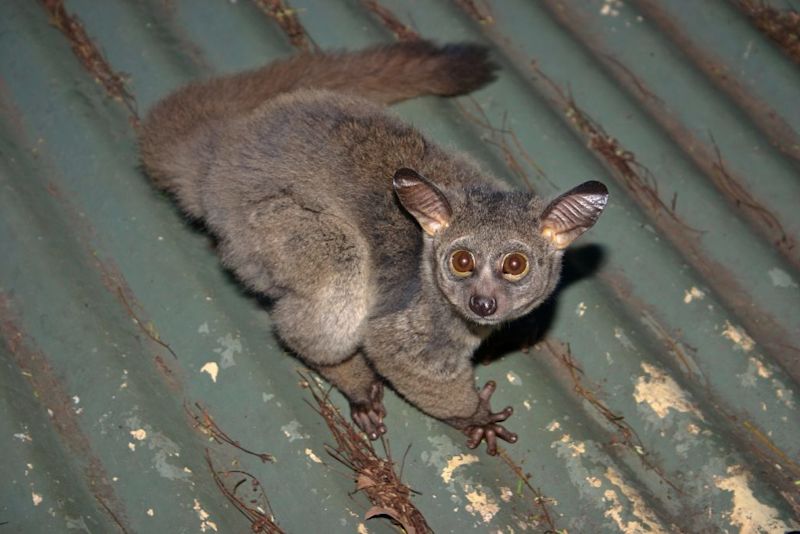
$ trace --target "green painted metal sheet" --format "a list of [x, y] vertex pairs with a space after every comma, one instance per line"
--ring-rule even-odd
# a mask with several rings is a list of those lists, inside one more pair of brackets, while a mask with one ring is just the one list
[[[501, 68], [497, 82], [471, 96], [452, 100], [425, 98], [398, 105], [394, 110], [438, 142], [471, 152], [486, 168], [515, 184], [549, 196], [591, 177], [608, 183], [612, 201], [598, 224], [568, 256], [563, 285], [551, 303], [492, 339], [477, 370], [479, 380], [498, 380], [497, 405], [511, 404], [517, 409], [507, 425], [521, 436], [502, 459], [466, 449], [464, 437], [388, 393], [388, 444], [418, 507], [434, 531], [540, 532], [780, 532], [800, 528], [800, 247], [800, 111], [800, 68], [731, 1], [507, 0], [482, 1], [358, 0], [235, 1], [213, 0], [71, 0], [64, 3], [11, 0], [0, 5], [0, 463], [0, 532], [248, 532], [252, 525], [218, 489], [206, 460], [206, 448], [217, 470], [245, 471], [257, 478], [269, 498], [275, 521], [287, 532], [394, 532], [387, 518], [364, 519], [370, 504], [349, 470], [325, 452], [334, 441], [297, 372], [301, 367], [273, 339], [267, 312], [220, 267], [208, 235], [183, 219], [169, 199], [152, 188], [138, 166], [135, 118], [183, 82], [257, 66], [294, 53], [301, 46], [351, 49], [417, 35], [441, 41], [473, 40], [488, 45]], [[275, 456], [267, 463], [213, 437], [191, 416], [203, 410], [241, 447]], [[86, 38], [57, 14], [79, 20]], [[222, 481], [232, 487], [243, 475], [231, 475]]]

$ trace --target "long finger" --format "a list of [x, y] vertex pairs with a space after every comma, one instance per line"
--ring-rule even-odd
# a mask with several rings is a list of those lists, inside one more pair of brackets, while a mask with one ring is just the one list
[[467, 441], [467, 448], [473, 449], [477, 447], [481, 441], [483, 437], [484, 433], [484, 427], [476, 427], [468, 432], [469, 439]]
[[510, 443], [516, 443], [518, 436], [514, 433], [509, 431], [500, 425], [494, 425], [494, 430], [498, 437]]
[[505, 421], [509, 417], [513, 414], [513, 409], [511, 406], [507, 406], [505, 409], [500, 412], [491, 414], [490, 421], [494, 423]]
[[486, 383], [482, 389], [479, 394], [480, 399], [485, 402], [488, 402], [494, 392], [496, 388], [496, 384], [492, 379]]
[[485, 431], [484, 438], [487, 444], [487, 453], [492, 456], [495, 456], [497, 453], [497, 443], [495, 430], [492, 428], [490, 428]]

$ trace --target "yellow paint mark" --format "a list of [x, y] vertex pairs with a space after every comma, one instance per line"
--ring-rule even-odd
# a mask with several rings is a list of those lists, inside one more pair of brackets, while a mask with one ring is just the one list
[[728, 514], [732, 524], [740, 527], [739, 534], [755, 534], [765, 532], [785, 532], [791, 530], [787, 524], [780, 520], [777, 510], [764, 504], [757, 500], [749, 486], [749, 475], [738, 464], [727, 468], [728, 477], [715, 476], [714, 481], [716, 486], [722, 490], [732, 492], [733, 507]]
[[213, 362], [208, 362], [201, 367], [200, 372], [208, 373], [214, 383], [216, 383], [219, 371], [219, 367], [217, 363], [212, 361]]
[[667, 417], [670, 409], [681, 412], [689, 412], [703, 420], [703, 415], [699, 411], [687, 398], [686, 394], [672, 378], [655, 366], [642, 362], [641, 367], [650, 377], [640, 376], [637, 380], [633, 397], [639, 403], [647, 403], [654, 412], [661, 418]]
[[722, 333], [722, 336], [732, 341], [746, 352], [750, 351], [754, 348], [755, 344], [754, 340], [747, 335], [744, 330], [733, 326], [729, 321], [725, 321], [725, 328]]
[[480, 515], [484, 523], [489, 523], [492, 519], [499, 511], [499, 505], [490, 497], [486, 493], [477, 489], [473, 490], [473, 491], [466, 493], [466, 497], [470, 504], [466, 505], [465, 509], [474, 515]]
[[312, 461], [319, 464], [323, 463], [321, 459], [309, 448], [306, 448], [304, 452]]
[[211, 521], [209, 518], [209, 514], [203, 509], [198, 500], [199, 499], [194, 499], [193, 510], [197, 512], [197, 515], [201, 522], [200, 528], [201, 532], [205, 532], [208, 530], [218, 531], [218, 528], [215, 522]]
[[662, 533], [666, 534], [666, 531], [658, 520], [655, 514], [645, 503], [641, 495], [632, 487], [626, 484], [620, 473], [611, 468], [607, 468], [605, 474], [610, 483], [617, 487], [633, 506], [632, 514], [640, 521], [630, 521], [623, 526], [615, 519], [620, 529], [627, 533], [640, 532]]
[[685, 291], [683, 302], [687, 304], [691, 303], [694, 299], [701, 300], [705, 297], [705, 293], [697, 288], [693, 286], [689, 290]]
[[441, 475], [442, 478], [445, 483], [450, 483], [452, 480], [454, 470], [461, 466], [478, 462], [480, 460], [477, 456], [470, 454], [460, 454], [452, 457], [448, 460], [447, 464], [443, 469]]
[[561, 427], [560, 423], [558, 421], [554, 420], [548, 424], [546, 428], [547, 431], [553, 432], [560, 429]]

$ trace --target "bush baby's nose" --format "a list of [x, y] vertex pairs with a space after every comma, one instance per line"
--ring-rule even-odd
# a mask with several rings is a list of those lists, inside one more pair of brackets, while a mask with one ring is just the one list
[[491, 315], [497, 310], [497, 305], [494, 298], [476, 295], [474, 295], [470, 298], [469, 305], [471, 310], [478, 315], [482, 317], [486, 317]]

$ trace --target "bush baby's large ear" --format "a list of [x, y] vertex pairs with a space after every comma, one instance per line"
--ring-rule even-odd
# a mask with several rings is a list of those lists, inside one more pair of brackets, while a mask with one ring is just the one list
[[406, 168], [401, 168], [395, 174], [393, 180], [393, 187], [401, 204], [419, 223], [424, 231], [431, 236], [441, 229], [448, 226], [452, 215], [452, 211], [449, 203], [443, 193], [434, 185], [414, 170]]
[[540, 223], [540, 229], [541, 235], [548, 239], [557, 249], [564, 249], [587, 230], [593, 226], [601, 214], [607, 203], [608, 197], [608, 191], [605, 185], [597, 181], [588, 181], [559, 196], [548, 205], [543, 212]]

